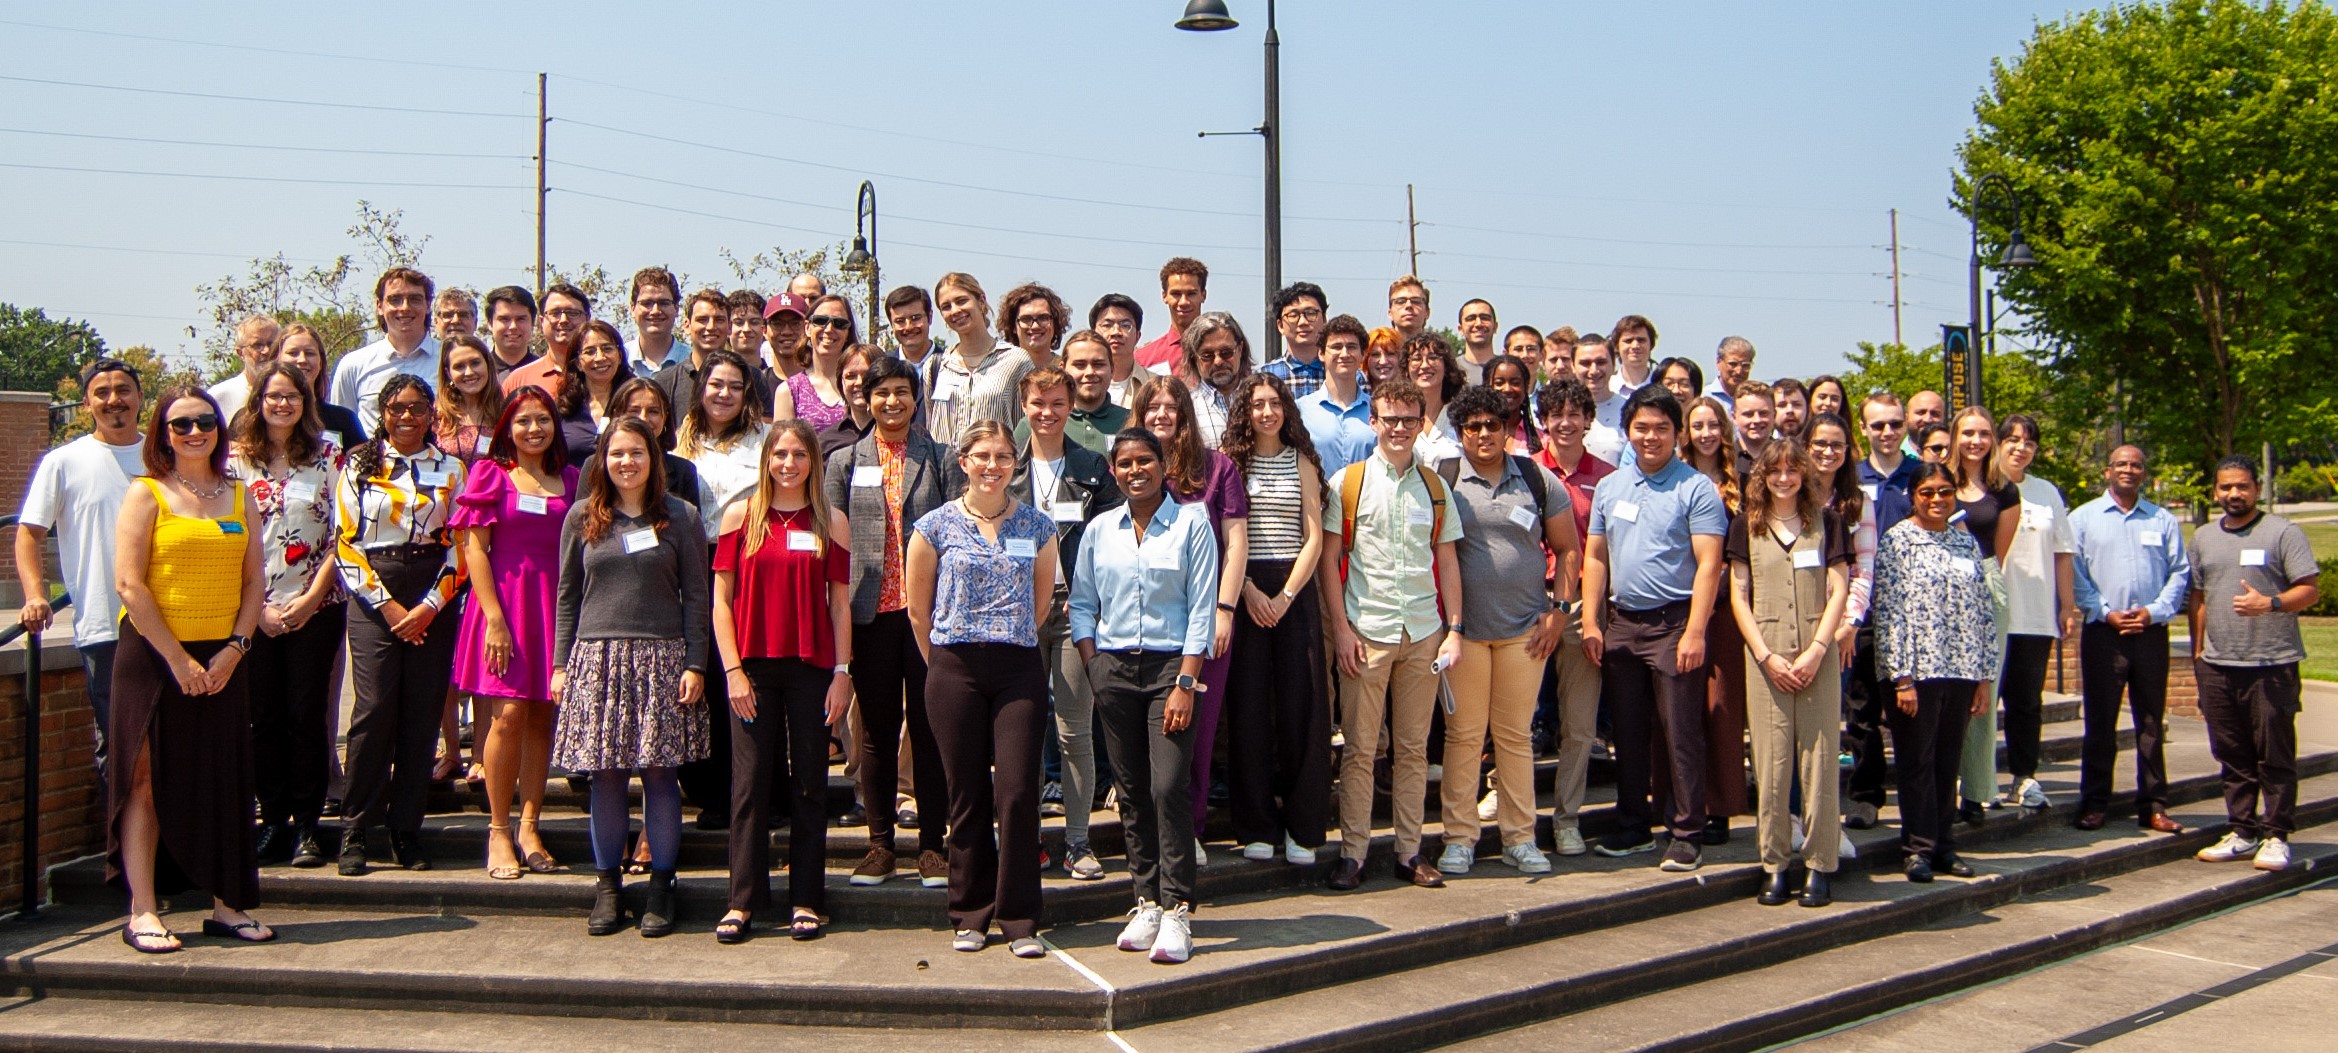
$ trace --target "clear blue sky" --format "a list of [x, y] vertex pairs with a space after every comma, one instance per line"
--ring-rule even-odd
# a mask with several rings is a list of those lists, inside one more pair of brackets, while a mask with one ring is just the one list
[[[424, 268], [473, 289], [522, 280], [533, 255], [534, 70], [552, 74], [550, 255], [556, 267], [590, 260], [621, 274], [653, 261], [711, 282], [727, 276], [717, 254], [849, 240], [858, 183], [877, 184], [886, 286], [969, 270], [996, 295], [1024, 279], [1050, 283], [1079, 309], [1115, 289], [1157, 305], [1156, 268], [1170, 254], [1193, 254], [1213, 267], [1209, 306], [1260, 318], [1260, 149], [1255, 137], [1196, 138], [1258, 123], [1264, 3], [1230, 0], [1242, 28], [1204, 35], [1171, 28], [1182, 0], [1026, 0], [1022, 3], [508, 4], [30, 4], [0, 3], [12, 63], [0, 86], [0, 299], [94, 322], [112, 344], [191, 348], [197, 283], [241, 272], [256, 254], [318, 261], [344, 251], [357, 198], [404, 210], [407, 230], [431, 236]], [[1743, 334], [1760, 348], [1759, 377], [1831, 371], [1856, 341], [1891, 338], [1887, 209], [1900, 208], [1907, 340], [1921, 346], [1964, 313], [1965, 224], [1946, 206], [1951, 163], [1991, 64], [2063, 10], [2018, 3], [1689, 5], [1288, 0], [1281, 4], [1285, 278], [1322, 283], [1337, 311], [1384, 323], [1386, 282], [1405, 270], [1404, 184], [1417, 184], [1420, 266], [1444, 325], [1472, 295], [1493, 300], [1503, 323], [1604, 329], [1623, 312], [1649, 314], [1661, 329], [1660, 350], [1707, 360], [1721, 336]], [[33, 83], [25, 79], [483, 115], [273, 104]]]

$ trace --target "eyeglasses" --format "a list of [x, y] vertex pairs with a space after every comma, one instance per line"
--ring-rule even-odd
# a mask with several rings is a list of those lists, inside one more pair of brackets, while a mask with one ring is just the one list
[[419, 401], [403, 401], [392, 403], [384, 407], [383, 414], [388, 417], [419, 417], [428, 415], [432, 409], [430, 403]]
[[1418, 429], [1423, 423], [1425, 417], [1418, 415], [1391, 416], [1375, 414], [1372, 419], [1396, 430]]
[[807, 322], [812, 326], [842, 331], [850, 328], [851, 322], [847, 319], [841, 317], [829, 315], [814, 315]]
[[1216, 350], [1200, 349], [1197, 353], [1197, 358], [1201, 361], [1207, 362], [1214, 361], [1238, 361], [1242, 355], [1242, 349], [1237, 347]]
[[204, 413], [190, 416], [170, 418], [167, 422], [169, 429], [178, 435], [190, 435], [198, 432], [207, 433], [215, 431], [219, 425], [219, 416], [214, 413]]
[[585, 310], [570, 308], [556, 308], [543, 311], [545, 319], [566, 321], [586, 318], [588, 314]]
[[1426, 297], [1420, 296], [1400, 296], [1390, 298], [1390, 306], [1425, 307], [1428, 302]]
[[1051, 325], [1053, 320], [1051, 316], [1042, 315], [1038, 316], [1020, 316], [1015, 319], [1015, 324], [1020, 327], [1029, 327], [1033, 328]]
[[1887, 419], [1867, 422], [1866, 426], [1867, 430], [1879, 432], [1893, 430], [1902, 430], [1906, 427], [1904, 419]]
[[1813, 440], [1807, 444], [1811, 449], [1832, 452], [1843, 452], [1848, 448], [1845, 442], [1829, 440]]
[[1922, 452], [1932, 454], [1944, 454], [1948, 453], [1950, 448], [1948, 444], [1944, 443], [1938, 444], [1927, 444], [1922, 447]]
[[1322, 310], [1313, 308], [1297, 308], [1284, 311], [1279, 316], [1283, 322], [1297, 323], [1312, 321], [1320, 321], [1326, 316]]
[[1123, 320], [1103, 320], [1095, 323], [1094, 328], [1100, 333], [1134, 332], [1138, 328], [1134, 322]]
[[262, 396], [263, 403], [274, 405], [292, 405], [300, 403], [304, 397], [296, 392], [268, 392]]
[[1460, 431], [1465, 434], [1485, 434], [1498, 433], [1503, 430], [1503, 423], [1497, 420], [1485, 419], [1477, 419], [1466, 422], [1460, 426]]

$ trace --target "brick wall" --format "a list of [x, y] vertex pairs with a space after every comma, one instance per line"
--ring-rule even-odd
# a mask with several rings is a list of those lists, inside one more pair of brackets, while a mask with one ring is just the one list
[[[48, 408], [49, 396], [43, 393], [0, 392], [0, 514], [13, 514], [19, 510], [33, 469], [39, 458], [50, 446]], [[0, 600], [12, 608], [21, 602], [16, 585], [12, 532], [0, 532]]]
[[[103, 850], [103, 803], [94, 765], [93, 719], [86, 696], [80, 660], [68, 638], [51, 633], [43, 650], [40, 733], [37, 739], [41, 773], [39, 812], [40, 870]], [[0, 653], [0, 909], [14, 909], [20, 889], [23, 839], [24, 791], [24, 650], [20, 644]]]
[[[2197, 688], [2191, 663], [2182, 656], [2189, 651], [2184, 645], [2178, 644], [2169, 664], [2167, 694], [2167, 710], [2170, 714], [2198, 718]], [[2064, 679], [2064, 690], [2073, 695], [2080, 694], [2081, 674], [2077, 640], [2065, 639], [2059, 643]], [[2053, 671], [2049, 665], [2047, 686], [2050, 691], [2054, 688]]]

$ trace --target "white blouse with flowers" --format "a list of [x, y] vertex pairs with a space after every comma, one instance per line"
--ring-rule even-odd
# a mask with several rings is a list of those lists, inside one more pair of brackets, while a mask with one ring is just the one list
[[[309, 459], [280, 475], [240, 455], [233, 464], [233, 475], [245, 481], [258, 516], [265, 561], [266, 603], [273, 606], [290, 605], [306, 593], [320, 573], [333, 573], [336, 530], [335, 493], [343, 457], [340, 447], [324, 441]], [[344, 598], [337, 585], [327, 592], [325, 603], [338, 602]]]

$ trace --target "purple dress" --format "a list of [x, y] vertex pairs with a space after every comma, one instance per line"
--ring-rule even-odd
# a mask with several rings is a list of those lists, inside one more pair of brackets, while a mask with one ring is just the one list
[[555, 605], [562, 525], [578, 488], [578, 470], [571, 465], [561, 472], [563, 496], [522, 496], [505, 468], [484, 457], [472, 465], [465, 487], [450, 517], [451, 528], [492, 528], [489, 559], [493, 582], [471, 581], [472, 589], [493, 587], [514, 640], [514, 653], [501, 677], [491, 672], [485, 651], [486, 623], [479, 603], [465, 603], [457, 644], [453, 684], [457, 690], [494, 697], [545, 701], [549, 696]]
[[816, 434], [834, 426], [846, 416], [848, 407], [841, 402], [832, 405], [822, 400], [808, 370], [789, 376], [786, 386], [793, 405], [795, 416], [810, 425]]
[[[1196, 837], [1203, 838], [1211, 780], [1210, 774], [1217, 727], [1223, 709], [1225, 691], [1230, 675], [1232, 649], [1230, 641], [1227, 651], [1204, 660], [1200, 677], [1208, 689], [1195, 697], [1191, 727], [1194, 733], [1193, 761], [1190, 788]], [[1222, 452], [1207, 450], [1202, 488], [1189, 492], [1170, 487], [1178, 500], [1185, 502], [1201, 501], [1215, 526], [1221, 527], [1227, 519], [1249, 519], [1248, 486], [1237, 465]]]

